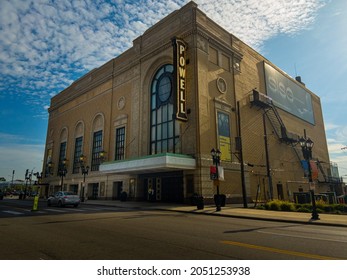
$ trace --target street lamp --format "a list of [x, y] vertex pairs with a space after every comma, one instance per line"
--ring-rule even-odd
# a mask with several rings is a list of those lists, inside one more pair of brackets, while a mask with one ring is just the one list
[[37, 180], [37, 187], [38, 185], [37, 195], [40, 195], [40, 188], [41, 180], [43, 176], [42, 175], [42, 171], [41, 173], [37, 172], [33, 174], [36, 176]]
[[46, 163], [45, 176], [46, 177], [47, 177], [53, 174], [53, 164], [51, 160], [50, 160]]
[[221, 211], [221, 205], [219, 189], [219, 178], [218, 167], [220, 164], [220, 157], [221, 153], [219, 149], [216, 149], [216, 150], [213, 148], [212, 147], [211, 154], [213, 160], [213, 164], [215, 164], [216, 171], [216, 175], [214, 179], [216, 182], [217, 189], [217, 193], [215, 201], [216, 207], [216, 211]]
[[61, 191], [63, 191], [63, 180], [67, 173], [67, 162], [66, 158], [64, 158], [59, 165], [58, 172], [59, 177], [60, 175], [61, 181]]
[[309, 190], [311, 195], [312, 207], [312, 220], [320, 220], [319, 215], [317, 211], [315, 197], [314, 190], [315, 189], [311, 187], [312, 182], [313, 184], [312, 173], [310, 163], [311, 158], [312, 160], [312, 149], [314, 145], [314, 142], [309, 138], [305, 138], [301, 137], [299, 140], [300, 145], [302, 149], [303, 156], [308, 165], [309, 177], [309, 182], [310, 188]]
[[89, 166], [85, 166], [86, 161], [86, 157], [83, 155], [81, 155], [79, 159], [81, 170], [83, 177], [83, 184], [81, 192], [81, 201], [84, 202], [85, 183], [86, 174], [87, 176], [89, 171]]

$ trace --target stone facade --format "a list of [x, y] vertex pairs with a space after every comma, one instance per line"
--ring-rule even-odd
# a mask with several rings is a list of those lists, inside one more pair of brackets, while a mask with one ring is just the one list
[[[46, 195], [61, 188], [73, 191], [90, 199], [119, 199], [122, 192], [126, 192], [129, 200], [157, 200], [177, 202], [187, 202], [195, 192], [211, 202], [216, 190], [216, 184], [210, 178], [210, 167], [213, 163], [210, 152], [212, 148], [222, 149], [221, 164], [224, 169], [224, 180], [219, 181], [220, 192], [226, 195], [229, 201], [242, 202], [242, 189], [246, 190], [248, 200], [275, 198], [293, 199], [293, 195], [299, 188], [308, 189], [308, 182], [300, 162], [302, 154], [297, 143], [283, 143], [275, 134], [268, 118], [263, 119], [264, 110], [251, 104], [249, 97], [253, 89], [266, 94], [264, 62], [272, 66], [295, 83], [304, 88], [251, 48], [219, 26], [200, 11], [193, 1], [166, 17], [133, 41], [133, 47], [114, 59], [88, 73], [51, 99], [44, 165]], [[174, 150], [165, 150], [160, 158], [151, 148], [153, 120], [151, 108], [151, 90], [154, 76], [163, 65], [174, 64], [172, 40], [175, 36], [186, 43], [186, 104], [188, 122], [175, 121], [175, 131], [178, 135]], [[289, 132], [299, 135], [305, 134], [316, 142], [312, 154], [322, 162], [329, 163], [329, 158], [319, 97], [305, 88], [312, 98], [315, 124], [310, 124], [280, 109], [276, 110]], [[121, 159], [117, 159], [118, 129], [124, 129], [123, 153]], [[85, 165], [90, 166], [88, 174], [84, 177], [76, 161], [82, 153], [86, 159]], [[176, 165], [155, 166], [156, 159], [177, 160], [174, 154], [181, 155]], [[267, 132], [269, 166], [266, 167], [264, 139], [264, 119]], [[242, 179], [239, 142], [240, 138], [243, 144], [244, 182], [242, 187]], [[96, 170], [91, 170], [93, 156], [100, 160], [100, 151], [106, 152]], [[68, 159], [66, 176], [59, 175], [62, 157]], [[102, 145], [96, 151], [95, 133], [102, 131]], [[76, 152], [77, 138], [83, 139], [80, 151]], [[227, 125], [226, 136], [221, 133], [223, 119]], [[145, 160], [149, 165], [148, 170], [139, 164]], [[194, 159], [195, 167], [189, 167], [190, 159]], [[269, 193], [269, 179], [271, 179], [273, 191]], [[150, 197], [148, 193], [156, 191], [156, 196]], [[317, 183], [323, 190], [327, 185]], [[131, 165], [138, 167], [138, 171], [131, 169]], [[328, 172], [328, 166], [323, 166], [324, 172]]]

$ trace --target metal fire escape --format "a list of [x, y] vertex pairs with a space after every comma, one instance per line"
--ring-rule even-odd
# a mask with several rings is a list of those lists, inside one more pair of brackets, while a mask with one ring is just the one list
[[[300, 154], [300, 151], [297, 150], [296, 145], [300, 137], [296, 134], [289, 132], [286, 128], [271, 98], [264, 94], [257, 91], [258, 90], [254, 90], [249, 94], [251, 105], [256, 106], [263, 110], [272, 127], [274, 133], [277, 136], [281, 143], [284, 143], [292, 147], [292, 149], [297, 158], [300, 163], [301, 159]], [[331, 176], [327, 176], [322, 165], [323, 161], [322, 163], [318, 158], [315, 161], [320, 172], [324, 179], [324, 181], [317, 181], [332, 184], [337, 184], [342, 181], [338, 178], [334, 178]]]
[[[300, 153], [298, 151], [295, 147], [300, 137], [297, 135], [288, 131], [285, 126], [276, 108], [273, 103], [271, 98], [266, 95], [261, 93], [254, 89], [250, 95], [250, 99], [251, 105], [257, 106], [263, 110], [271, 125], [274, 132], [278, 138], [281, 142], [291, 146], [298, 160], [301, 161]], [[329, 176], [327, 176], [319, 159], [316, 160], [317, 165], [324, 179], [324, 182], [331, 182]]]
[[276, 108], [273, 103], [271, 98], [255, 90], [254, 89], [250, 95], [250, 100], [251, 104], [261, 108], [269, 121], [272, 127], [273, 131], [281, 142], [291, 146], [295, 154], [299, 161], [301, 160], [300, 156], [295, 146], [298, 142], [299, 136], [293, 133], [290, 133], [286, 128]]

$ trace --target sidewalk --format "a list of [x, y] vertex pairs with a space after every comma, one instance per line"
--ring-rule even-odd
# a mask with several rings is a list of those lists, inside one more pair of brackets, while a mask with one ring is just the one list
[[138, 202], [128, 201], [122, 202], [118, 200], [89, 200], [81, 204], [86, 205], [90, 204], [97, 205], [109, 206], [142, 210], [159, 210], [190, 213], [195, 214], [215, 215], [218, 216], [236, 218], [254, 219], [270, 221], [288, 222], [295, 223], [320, 225], [335, 226], [347, 227], [347, 215], [327, 214], [319, 214], [320, 220], [311, 220], [311, 213], [288, 212], [280, 211], [259, 210], [253, 208], [253, 205], [248, 205], [249, 208], [245, 208], [241, 205], [236, 205], [230, 204], [224, 207], [217, 213], [215, 205], [208, 205], [202, 210], [197, 210], [196, 206], [162, 203]]

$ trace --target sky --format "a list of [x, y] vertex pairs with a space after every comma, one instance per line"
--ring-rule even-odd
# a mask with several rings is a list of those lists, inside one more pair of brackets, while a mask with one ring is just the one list
[[[172, 12], [190, 2], [185, 0], [38, 0], [0, 0], [0, 176], [11, 181], [13, 169], [15, 179], [24, 179], [26, 169], [40, 172], [42, 168], [48, 120], [48, 110], [51, 98], [80, 77], [117, 56], [132, 46], [132, 41], [153, 25]], [[308, 88], [321, 98], [330, 160], [338, 164], [340, 174], [347, 182], [347, 149], [341, 149], [347, 146], [347, 95], [344, 91], [347, 87], [347, 0], [195, 0], [199, 9], [225, 29], [252, 47], [292, 77], [299, 75]]]

